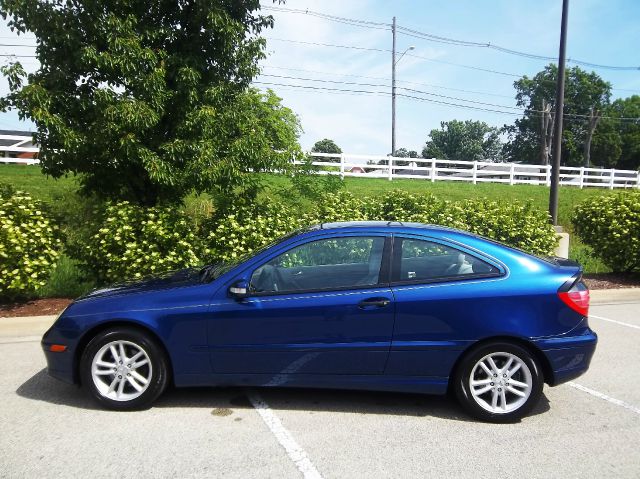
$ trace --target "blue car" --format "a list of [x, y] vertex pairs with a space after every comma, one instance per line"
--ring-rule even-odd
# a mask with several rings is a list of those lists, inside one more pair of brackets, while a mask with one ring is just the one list
[[589, 291], [581, 279], [581, 267], [570, 260], [539, 258], [464, 231], [413, 223], [353, 222], [324, 224], [298, 231], [238, 261], [185, 270], [142, 281], [97, 290], [71, 303], [41, 340], [51, 375], [65, 382], [82, 384], [97, 401], [110, 409], [127, 410], [148, 407], [171, 382], [176, 386], [258, 386], [336, 388], [396, 391], [435, 394], [454, 393], [468, 413], [484, 421], [508, 422], [520, 419], [535, 406], [542, 394], [543, 382], [555, 387], [586, 372], [598, 341], [588, 324]]

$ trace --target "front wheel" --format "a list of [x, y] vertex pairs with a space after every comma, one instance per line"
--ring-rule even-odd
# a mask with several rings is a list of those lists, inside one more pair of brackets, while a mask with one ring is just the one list
[[482, 420], [500, 423], [517, 421], [527, 414], [537, 403], [541, 397], [544, 379], [539, 365], [535, 357], [522, 347], [509, 343], [496, 342], [484, 345], [468, 354], [462, 361], [455, 377], [455, 386], [456, 394], [463, 407], [472, 415]]
[[149, 406], [165, 389], [168, 381], [167, 372], [167, 362], [162, 348], [144, 332], [132, 328], [120, 327], [101, 332], [89, 342], [82, 355], [80, 365], [82, 382], [90, 394], [103, 405], [111, 409], [122, 410], [141, 409]]

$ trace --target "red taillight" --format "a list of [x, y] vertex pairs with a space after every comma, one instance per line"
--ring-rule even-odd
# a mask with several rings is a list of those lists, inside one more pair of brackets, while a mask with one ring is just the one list
[[559, 292], [558, 294], [559, 298], [573, 310], [584, 316], [588, 316], [589, 302], [590, 298], [588, 289], [582, 281], [577, 281], [568, 292]]
[[50, 347], [50, 351], [53, 352], [62, 352], [66, 351], [67, 347], [66, 345], [54, 344], [53, 343]]

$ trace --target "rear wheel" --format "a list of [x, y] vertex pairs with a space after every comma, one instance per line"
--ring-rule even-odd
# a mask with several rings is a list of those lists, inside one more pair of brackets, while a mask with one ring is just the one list
[[463, 407], [472, 415], [482, 420], [501, 423], [517, 421], [530, 412], [540, 399], [544, 382], [539, 364], [533, 355], [523, 348], [512, 343], [497, 342], [484, 345], [470, 352], [462, 361], [455, 378], [455, 386], [456, 394]]
[[146, 408], [166, 389], [168, 371], [166, 357], [161, 347], [144, 332], [131, 328], [122, 327], [103, 331], [91, 340], [83, 352], [80, 365], [82, 382], [90, 394], [103, 405], [111, 409], [124, 410]]

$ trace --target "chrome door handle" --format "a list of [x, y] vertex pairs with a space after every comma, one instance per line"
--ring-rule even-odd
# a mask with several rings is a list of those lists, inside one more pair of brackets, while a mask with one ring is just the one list
[[388, 298], [380, 297], [370, 298], [362, 301], [358, 304], [358, 308], [363, 309], [380, 308], [388, 306], [392, 302]]

